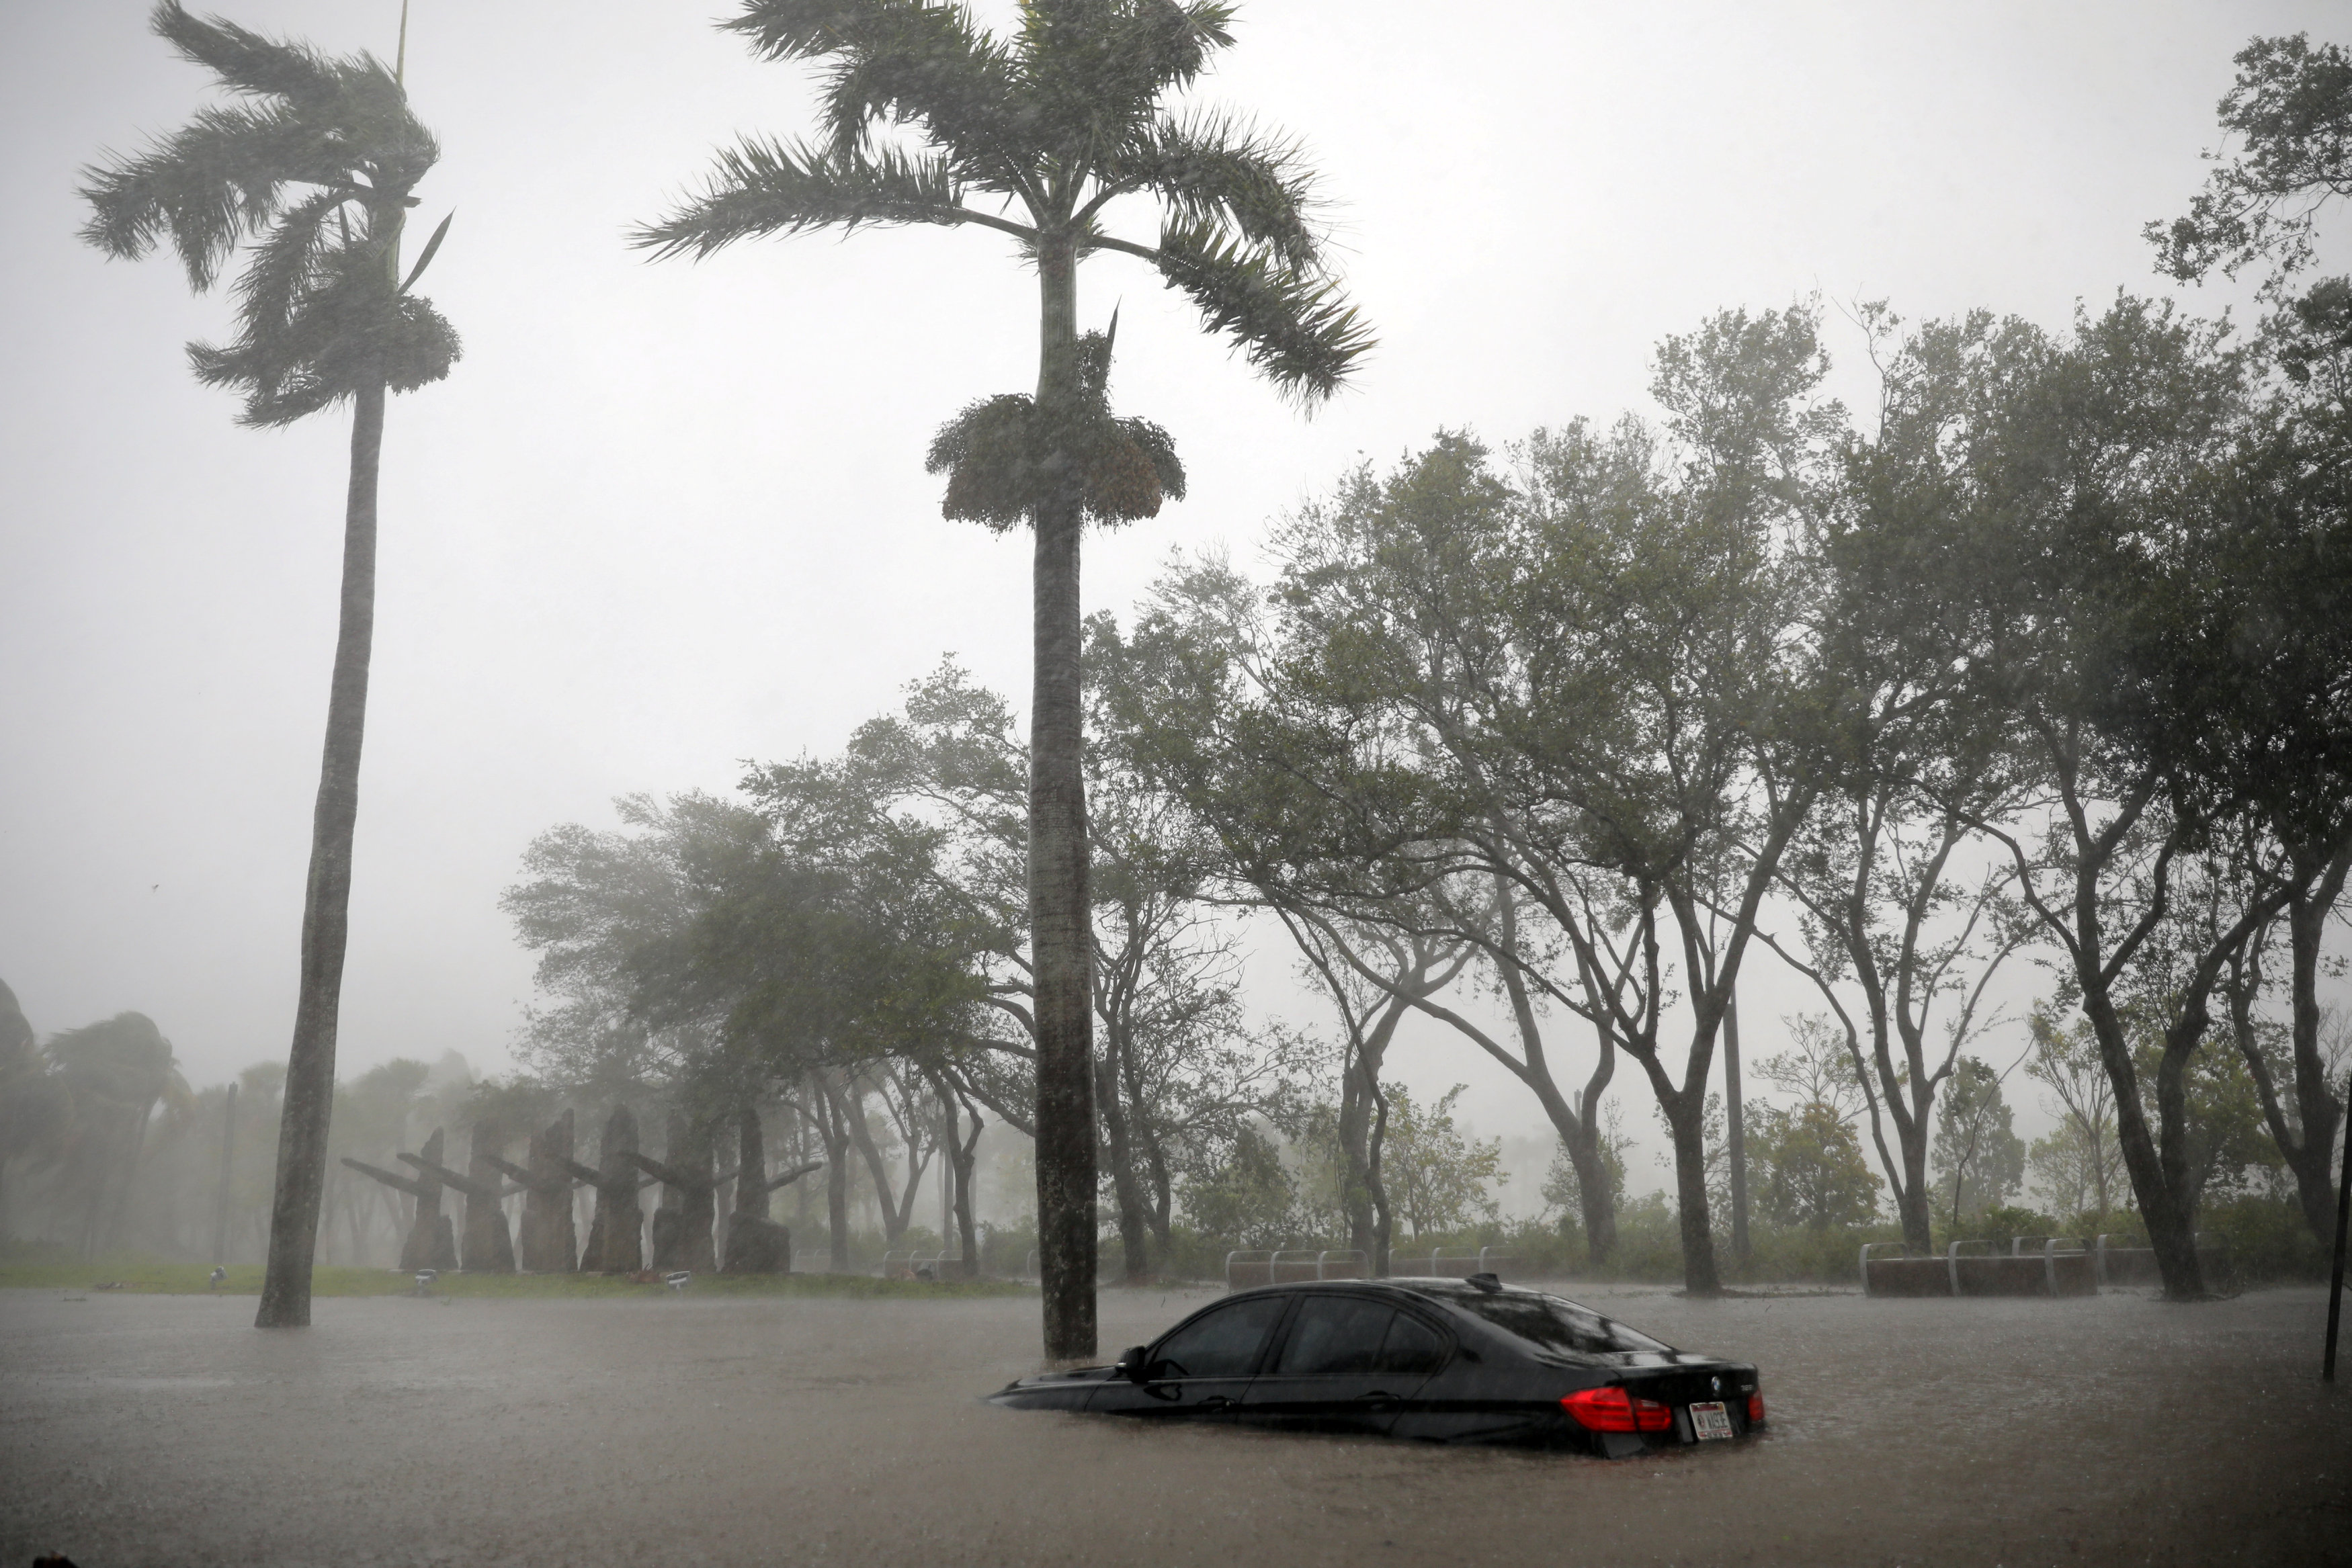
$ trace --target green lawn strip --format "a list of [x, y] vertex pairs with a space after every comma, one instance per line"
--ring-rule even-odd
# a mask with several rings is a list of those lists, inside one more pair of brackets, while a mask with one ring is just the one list
[[[79, 1294], [116, 1287], [123, 1293], [258, 1295], [263, 1271], [260, 1265], [230, 1266], [217, 1291], [209, 1283], [209, 1265], [117, 1258], [92, 1263], [0, 1263], [0, 1289], [54, 1289]], [[1035, 1287], [994, 1281], [930, 1282], [848, 1275], [795, 1273], [788, 1275], [696, 1274], [686, 1292], [694, 1295], [911, 1299], [1002, 1297], [1034, 1293]], [[430, 1288], [434, 1296], [472, 1300], [545, 1300], [648, 1298], [670, 1294], [667, 1286], [594, 1274], [472, 1274], [445, 1270]], [[318, 1297], [394, 1296], [415, 1292], [414, 1276], [396, 1270], [330, 1266], [314, 1270], [311, 1292]]]

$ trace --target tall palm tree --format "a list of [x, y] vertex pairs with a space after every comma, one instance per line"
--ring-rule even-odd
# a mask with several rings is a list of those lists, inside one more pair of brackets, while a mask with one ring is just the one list
[[[1105, 424], [1077, 326], [1076, 267], [1093, 254], [1110, 251], [1149, 262], [1280, 389], [1310, 404], [1331, 394], [1370, 347], [1370, 338], [1327, 271], [1306, 169], [1290, 143], [1230, 116], [1166, 106], [1231, 39], [1232, 5], [1170, 0], [1022, 0], [1018, 30], [1003, 40], [981, 30], [966, 6], [918, 0], [748, 0], [723, 26], [745, 37], [761, 57], [822, 63], [824, 137], [811, 143], [750, 138], [723, 152], [704, 193], [635, 237], [660, 254], [704, 256], [740, 238], [817, 228], [920, 223], [989, 229], [1009, 236], [1040, 279], [1040, 357], [1030, 434], [1044, 434], [1035, 492], [1024, 510], [1034, 537], [1029, 876], [1038, 1092], [1036, 1161], [1046, 1355], [1058, 1360], [1095, 1354], [1095, 1195], [1087, 829], [1080, 765], [1080, 530], [1090, 510], [1102, 521], [1157, 508], [1089, 505], [1106, 488], [1091, 467]], [[1106, 208], [1129, 195], [1158, 198], [1162, 225], [1150, 244], [1105, 232]], [[1165, 454], [1165, 443], [1109, 442], [1129, 470]], [[951, 480], [948, 509], [1006, 526], [1015, 519], [962, 507]], [[977, 435], [989, 422], [967, 418], [961, 435]]]
[[306, 1326], [331, 1109], [340, 987], [346, 946], [351, 860], [372, 637], [378, 477], [385, 396], [443, 379], [459, 353], [455, 330], [413, 287], [447, 231], [445, 218], [404, 280], [398, 271], [402, 231], [416, 184], [439, 157], [436, 140], [412, 114], [398, 74], [368, 53], [340, 58], [186, 12], [177, 0], [161, 0], [152, 29], [240, 101], [205, 108], [183, 130], [87, 170], [83, 193], [94, 211], [82, 236], [110, 256], [136, 259], [168, 240], [197, 292], [209, 289], [232, 254], [250, 244], [234, 294], [238, 337], [226, 346], [188, 345], [196, 377], [243, 395], [242, 424], [278, 427], [349, 400], [353, 409], [340, 616], [301, 936], [298, 1007], [288, 1067], [268, 1262], [257, 1326]]

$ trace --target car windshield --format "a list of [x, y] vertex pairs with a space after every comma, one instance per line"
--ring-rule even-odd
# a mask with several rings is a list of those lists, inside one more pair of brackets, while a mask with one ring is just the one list
[[1573, 1301], [1532, 1292], [1448, 1294], [1449, 1302], [1542, 1351], [1587, 1354], [1625, 1352], [1668, 1352], [1671, 1347]]

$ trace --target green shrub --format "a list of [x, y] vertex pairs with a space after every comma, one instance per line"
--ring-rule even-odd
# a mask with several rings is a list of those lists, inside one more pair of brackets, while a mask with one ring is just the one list
[[2294, 1281], [2316, 1281], [2327, 1278], [2332, 1249], [2314, 1235], [2294, 1198], [2243, 1196], [2206, 1205], [2199, 1218], [2198, 1229], [2200, 1249], [2213, 1262], [2208, 1286], [2231, 1288]]
[[1999, 1206], [1989, 1208], [1969, 1223], [1972, 1228], [1988, 1238], [2051, 1237], [2059, 1233], [2062, 1222], [2053, 1218], [2021, 1207]]

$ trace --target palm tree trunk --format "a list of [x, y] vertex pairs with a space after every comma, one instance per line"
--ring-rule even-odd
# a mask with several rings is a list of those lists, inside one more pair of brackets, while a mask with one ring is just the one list
[[[1034, 518], [1034, 650], [1028, 869], [1037, 1067], [1035, 1163], [1045, 1354], [1049, 1361], [1085, 1360], [1096, 1354], [1097, 1184], [1092, 1097], [1091, 938], [1087, 819], [1081, 759], [1082, 727], [1080, 559], [1081, 507], [1076, 484], [1064, 483]], [[1041, 360], [1036, 407], [1050, 420], [1063, 419], [1076, 394], [1075, 254], [1066, 241], [1040, 246]]]
[[284, 1093], [265, 1278], [256, 1323], [259, 1327], [309, 1325], [310, 1285], [328, 1158], [341, 984], [347, 944], [349, 893], [373, 626], [379, 471], [385, 394], [380, 378], [358, 392], [353, 416], [338, 643], [332, 675], [301, 938], [298, 1005]]

